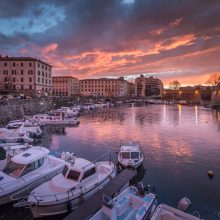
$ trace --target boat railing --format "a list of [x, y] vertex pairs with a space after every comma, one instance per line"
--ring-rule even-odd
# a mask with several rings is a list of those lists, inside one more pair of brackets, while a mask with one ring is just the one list
[[99, 161], [104, 159], [110, 162], [112, 162], [112, 160], [111, 151], [110, 151], [106, 153], [105, 153], [99, 157], [95, 160], [91, 162], [83, 167], [82, 168], [83, 170], [90, 165], [95, 163], [99, 162]]

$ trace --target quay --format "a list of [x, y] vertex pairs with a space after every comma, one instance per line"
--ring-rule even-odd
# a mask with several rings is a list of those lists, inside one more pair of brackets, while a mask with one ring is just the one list
[[108, 195], [106, 196], [112, 197], [117, 193], [121, 191], [127, 187], [132, 179], [137, 175], [137, 171], [135, 170], [131, 170], [125, 169], [115, 178], [113, 179], [106, 185], [89, 199], [86, 201], [81, 205], [73, 212], [64, 218], [64, 220], [71, 220], [78, 219], [82, 220], [87, 219], [97, 212], [102, 206], [103, 195]]

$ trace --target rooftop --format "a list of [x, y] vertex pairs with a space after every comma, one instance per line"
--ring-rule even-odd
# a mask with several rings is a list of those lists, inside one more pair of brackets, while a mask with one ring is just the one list
[[93, 163], [85, 159], [81, 158], [76, 158], [74, 163], [74, 167], [80, 169], [82, 169], [87, 168], [87, 169], [92, 167], [95, 165]]
[[48, 155], [49, 151], [49, 150], [43, 147], [33, 147], [29, 149], [28, 150], [21, 153], [13, 157], [11, 160], [16, 163], [21, 164], [29, 164], [39, 159], [44, 157], [44, 156]]
[[43, 64], [47, 65], [51, 67], [53, 67], [53, 66], [39, 59], [30, 57], [12, 57], [6, 56], [4, 57], [0, 55], [0, 61], [34, 61], [41, 62]]

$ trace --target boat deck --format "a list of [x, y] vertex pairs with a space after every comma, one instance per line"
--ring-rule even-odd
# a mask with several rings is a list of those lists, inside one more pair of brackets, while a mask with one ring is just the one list
[[[119, 192], [127, 183], [135, 177], [137, 173], [135, 170], [131, 170], [125, 169], [115, 178], [110, 181], [107, 185], [103, 187], [103, 189], [94, 194], [92, 197], [85, 202], [75, 211], [71, 213], [63, 219], [66, 220], [71, 220], [78, 219], [82, 220], [87, 219], [97, 212], [102, 206], [103, 194], [109, 196], [109, 197], [113, 197], [115, 193]], [[127, 216], [127, 219], [131, 219], [130, 216]]]

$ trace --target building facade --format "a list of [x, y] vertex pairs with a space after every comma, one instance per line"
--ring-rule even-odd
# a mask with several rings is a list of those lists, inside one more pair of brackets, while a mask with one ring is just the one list
[[127, 96], [129, 97], [134, 96], [135, 92], [135, 85], [133, 83], [129, 82], [127, 82]]
[[127, 81], [125, 81], [123, 77], [121, 77], [117, 79], [102, 78], [98, 79], [90, 79], [80, 80], [80, 92], [82, 95], [89, 96], [94, 96], [113, 97], [120, 97], [127, 96]]
[[38, 59], [33, 58], [29, 57], [0, 57], [0, 91], [8, 90], [10, 91], [33, 95], [46, 95], [50, 94], [52, 85], [52, 66]]
[[55, 76], [57, 77], [52, 77], [52, 91], [53, 95], [58, 96], [68, 96], [75, 95], [79, 94], [79, 80], [77, 78], [70, 76]]
[[135, 79], [135, 96], [141, 97], [150, 96], [162, 96], [163, 92], [163, 84], [161, 80], [157, 78], [151, 77], [145, 78], [142, 74], [141, 76]]

